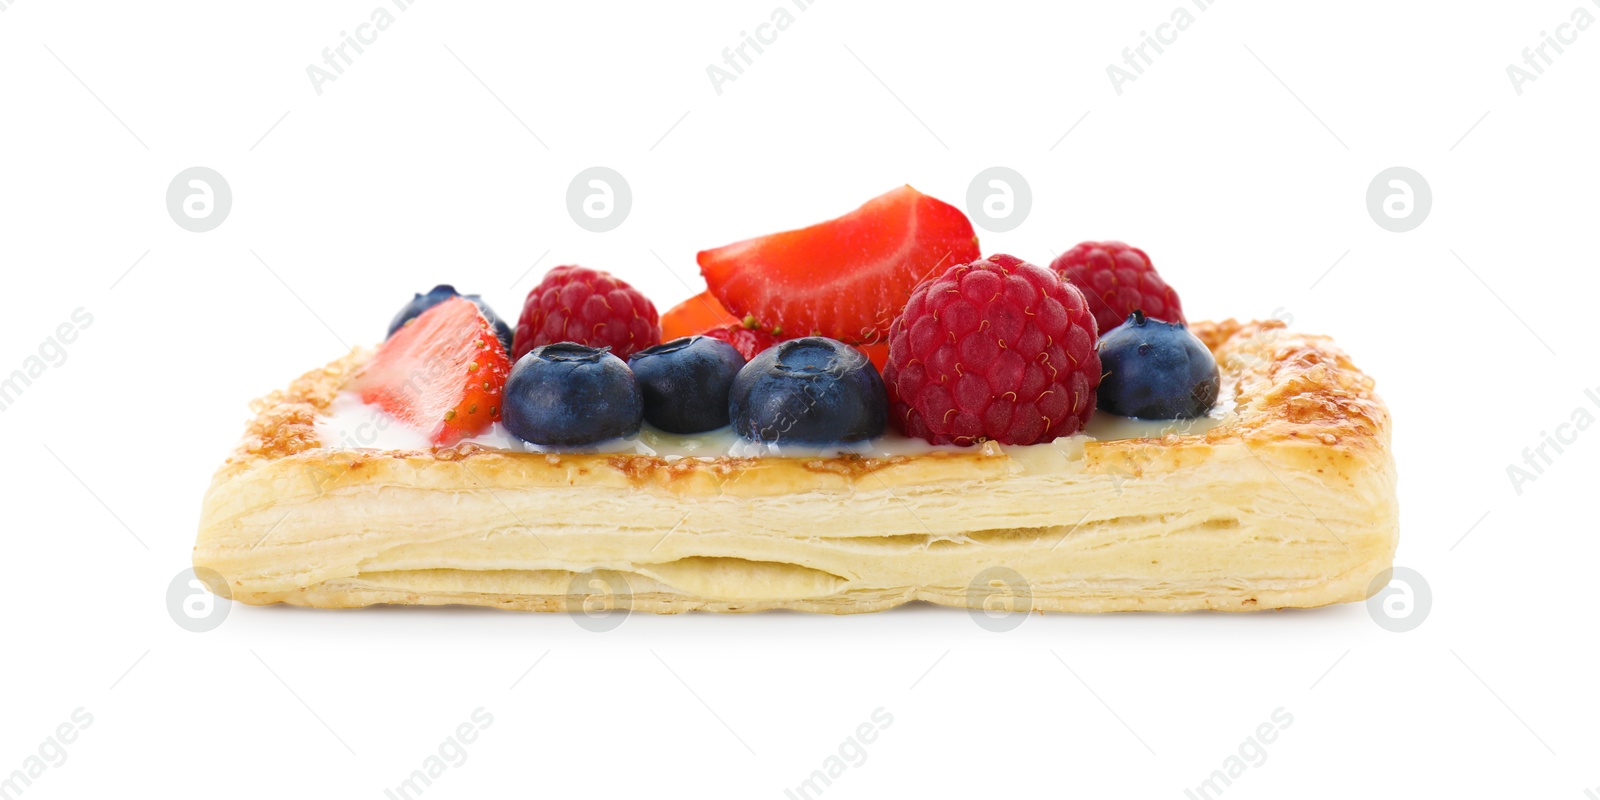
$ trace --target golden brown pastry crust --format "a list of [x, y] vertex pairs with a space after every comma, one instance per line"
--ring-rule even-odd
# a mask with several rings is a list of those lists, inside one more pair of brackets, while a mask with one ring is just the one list
[[239, 601], [343, 607], [382, 603], [458, 603], [557, 611], [583, 599], [583, 575], [601, 575], [627, 591], [626, 605], [648, 611], [794, 609], [840, 613], [877, 610], [916, 599], [957, 606], [982, 601], [968, 587], [989, 566], [1015, 570], [1027, 584], [1033, 608], [1052, 610], [1229, 610], [1318, 605], [1364, 598], [1372, 579], [1390, 564], [1398, 535], [1388, 414], [1367, 377], [1327, 338], [1291, 332], [1280, 323], [1228, 321], [1191, 326], [1216, 356], [1234, 406], [1222, 423], [1201, 434], [1106, 441], [1066, 440], [1025, 449], [987, 444], [964, 451], [884, 458], [669, 458], [633, 455], [511, 453], [465, 444], [438, 452], [323, 449], [313, 424], [369, 354], [358, 350], [258, 401], [244, 440], [216, 475], [206, 498], [194, 563], [222, 573]]

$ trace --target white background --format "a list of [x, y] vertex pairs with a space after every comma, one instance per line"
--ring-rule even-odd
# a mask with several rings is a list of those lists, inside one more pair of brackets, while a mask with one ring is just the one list
[[[1103, 4], [816, 3], [718, 95], [705, 69], [770, 15], [778, 0], [689, 4], [453, 4], [420, 0], [318, 95], [305, 70], [381, 2], [0, 3], [0, 260], [7, 281], [0, 374], [18, 368], [80, 306], [94, 321], [0, 418], [5, 496], [0, 776], [19, 767], [81, 706], [94, 720], [24, 795], [33, 798], [121, 794], [382, 797], [482, 706], [495, 720], [424, 796], [785, 796], [881, 706], [894, 720], [825, 794], [828, 798], [987, 795], [1184, 797], [1281, 706], [1294, 720], [1225, 797], [1448, 796], [1580, 797], [1599, 790], [1593, 500], [1600, 432], [1585, 432], [1518, 494], [1506, 470], [1579, 408], [1600, 379], [1594, 351], [1597, 27], [1583, 32], [1518, 96], [1505, 69], [1588, 0], [1487, 4], [1287, 4], [1221, 0], [1118, 95], [1105, 72], [1180, 0]], [[1363, 605], [1248, 615], [1033, 616], [1012, 633], [986, 632], [962, 611], [921, 607], [847, 618], [779, 614], [630, 618], [613, 633], [590, 634], [564, 615], [409, 609], [328, 612], [239, 606], [216, 632], [186, 633], [167, 616], [166, 587], [188, 560], [203, 490], [243, 427], [248, 401], [357, 344], [375, 343], [409, 295], [443, 281], [481, 293], [509, 319], [546, 268], [572, 262], [615, 271], [666, 308], [700, 289], [696, 250], [833, 216], [904, 182], [960, 206], [977, 171], [1000, 164], [1021, 172], [1034, 192], [1025, 224], [981, 243], [1041, 263], [1084, 238], [1122, 238], [1148, 249], [1193, 318], [1292, 316], [1293, 328], [1331, 334], [1373, 375], [1393, 412], [1403, 511], [1399, 563], [1425, 577], [1433, 608], [1414, 632], [1385, 631]], [[632, 214], [612, 233], [585, 232], [567, 215], [566, 183], [593, 164], [618, 169], [634, 191]], [[209, 234], [181, 230], [164, 208], [168, 181], [195, 164], [217, 169], [233, 187], [232, 214]], [[1364, 193], [1380, 168], [1415, 168], [1433, 187], [1432, 213], [1416, 231], [1390, 234], [1369, 217]]]

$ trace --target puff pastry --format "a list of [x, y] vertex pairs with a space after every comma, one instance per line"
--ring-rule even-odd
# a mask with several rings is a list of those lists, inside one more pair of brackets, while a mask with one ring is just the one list
[[788, 609], [833, 613], [873, 612], [916, 600], [974, 608], [989, 599], [979, 575], [1019, 576], [1030, 608], [1055, 612], [1235, 610], [1316, 606], [1364, 599], [1374, 578], [1391, 565], [1399, 529], [1389, 416], [1368, 378], [1327, 338], [1289, 331], [1277, 322], [1192, 324], [1191, 328], [1215, 353], [1231, 407], [1218, 425], [1200, 434], [1102, 441], [1079, 437], [1023, 448], [990, 443], [961, 451], [878, 458], [662, 458], [657, 456], [507, 452], [466, 444], [440, 451], [376, 451], [324, 448], [313, 425], [368, 354], [360, 349], [256, 402], [246, 437], [214, 477], [205, 500], [193, 562], [224, 577], [234, 600], [338, 608], [378, 604], [463, 604], [538, 611], [566, 610], [609, 591], [608, 603], [656, 613]]

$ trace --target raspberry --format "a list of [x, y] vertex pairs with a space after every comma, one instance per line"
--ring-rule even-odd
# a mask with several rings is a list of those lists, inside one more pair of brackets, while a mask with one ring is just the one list
[[1079, 288], [1089, 300], [1100, 333], [1107, 333], [1124, 322], [1134, 310], [1140, 310], [1148, 317], [1168, 322], [1186, 324], [1178, 295], [1159, 275], [1145, 252], [1121, 242], [1082, 242], [1054, 260], [1050, 267], [1063, 278]]
[[1049, 271], [1006, 254], [952, 268], [918, 286], [891, 330], [885, 376], [892, 423], [903, 433], [932, 443], [970, 445], [988, 438], [1004, 444], [1034, 444], [1077, 433], [1093, 412], [1101, 376], [1094, 321], [1082, 292]]
[[576, 266], [560, 266], [551, 270], [528, 295], [516, 328], [512, 351], [512, 362], [516, 361], [535, 347], [562, 342], [572, 342], [591, 347], [610, 347], [613, 354], [624, 361], [635, 352], [660, 343], [661, 331], [655, 307], [642, 293], [608, 273]]
[[753, 318], [747, 318], [749, 324], [736, 322], [714, 327], [701, 334], [731, 343], [747, 361], [753, 359], [756, 355], [782, 340], [776, 334], [763, 329], [755, 324]]

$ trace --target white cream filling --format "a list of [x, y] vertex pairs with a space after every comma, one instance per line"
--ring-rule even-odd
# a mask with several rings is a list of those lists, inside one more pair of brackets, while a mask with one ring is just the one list
[[[832, 457], [850, 452], [867, 458], [922, 454], [941, 451], [962, 452], [970, 448], [953, 445], [935, 445], [888, 430], [882, 436], [866, 441], [825, 446], [769, 444], [745, 440], [726, 428], [693, 435], [668, 434], [645, 424], [639, 434], [582, 447], [547, 447], [525, 442], [510, 434], [502, 423], [496, 423], [486, 432], [462, 441], [491, 449], [528, 452], [575, 452], [653, 455], [667, 458], [692, 457]], [[429, 450], [433, 448], [426, 434], [397, 419], [377, 407], [363, 403], [357, 393], [345, 391], [335, 397], [326, 414], [317, 416], [315, 427], [323, 448], [351, 450]], [[1096, 410], [1081, 434], [1051, 443], [1005, 448], [1014, 454], [1038, 448], [1078, 450], [1084, 441], [1103, 441], [1204, 433], [1224, 420], [1234, 404], [1226, 398], [1217, 402], [1209, 416], [1183, 420], [1149, 420], [1119, 416]]]

